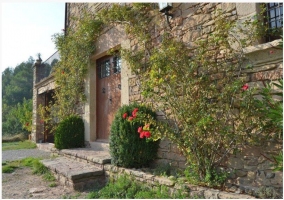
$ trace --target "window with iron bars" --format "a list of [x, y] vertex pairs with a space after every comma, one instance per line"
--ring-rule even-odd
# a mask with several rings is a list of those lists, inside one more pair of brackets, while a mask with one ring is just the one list
[[282, 34], [283, 28], [283, 3], [279, 3], [279, 2], [277, 3], [267, 3], [266, 6], [266, 15], [267, 13], [266, 19], [268, 26], [268, 28], [267, 41], [271, 41], [277, 39], [279, 39], [281, 34]]
[[119, 56], [112, 56], [110, 57], [109, 57], [102, 59], [98, 62], [98, 77], [100, 78], [104, 78], [109, 76], [113, 74], [117, 74], [121, 72], [121, 60]]

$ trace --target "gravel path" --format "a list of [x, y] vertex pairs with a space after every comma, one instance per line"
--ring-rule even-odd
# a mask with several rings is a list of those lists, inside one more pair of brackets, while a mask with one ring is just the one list
[[51, 157], [50, 156], [50, 153], [42, 150], [36, 149], [23, 149], [19, 150], [10, 150], [2, 151], [2, 162], [16, 160], [25, 159], [23, 158], [30, 157], [47, 158]]
[[[14, 173], [2, 173], [2, 199], [51, 199], [74, 198], [78, 198], [82, 199], [86, 197], [89, 191], [85, 191], [79, 192], [72, 189], [72, 188], [61, 185], [58, 181], [53, 181], [56, 183], [56, 187], [49, 187], [50, 182], [45, 181], [42, 176], [39, 176], [32, 173], [32, 169], [28, 167], [21, 167], [16, 169]], [[42, 150], [36, 149], [23, 149], [21, 150], [12, 150], [2, 151], [2, 163], [6, 161], [19, 160], [28, 157], [50, 158], [50, 153]]]

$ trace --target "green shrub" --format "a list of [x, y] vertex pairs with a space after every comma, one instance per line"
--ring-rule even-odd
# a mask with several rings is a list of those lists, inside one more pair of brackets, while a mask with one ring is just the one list
[[[144, 166], [148, 166], [149, 162], [155, 159], [157, 154], [157, 150], [159, 145], [159, 141], [151, 141], [151, 139], [146, 137], [140, 138], [142, 136], [137, 132], [139, 127], [143, 127], [145, 122], [148, 122], [155, 119], [155, 113], [147, 107], [136, 104], [122, 106], [117, 112], [114, 120], [111, 126], [110, 143], [110, 152], [112, 159], [112, 164], [128, 168], [134, 167], [138, 168]], [[133, 115], [133, 110], [138, 109], [137, 115], [136, 119], [130, 120]], [[150, 130], [153, 128], [155, 127], [151, 127]]]
[[56, 148], [59, 149], [66, 149], [71, 148], [84, 147], [84, 123], [82, 119], [78, 116], [76, 115], [72, 115], [68, 117], [61, 121], [56, 129], [55, 135], [55, 139], [54, 143]]

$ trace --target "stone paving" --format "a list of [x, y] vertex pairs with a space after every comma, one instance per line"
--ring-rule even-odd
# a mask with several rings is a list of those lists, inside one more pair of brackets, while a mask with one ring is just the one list
[[73, 187], [75, 189], [81, 190], [85, 188], [94, 183], [100, 184], [105, 184], [106, 179], [105, 178], [103, 167], [105, 163], [110, 163], [111, 159], [110, 155], [108, 151], [99, 151], [92, 148], [80, 148], [57, 150], [59, 149], [54, 148], [54, 144], [43, 143], [45, 144], [37, 144], [38, 148], [42, 150], [51, 152], [53, 155], [57, 155], [58, 157], [42, 160], [42, 163], [52, 171], [56, 178], [60, 183], [64, 185]]

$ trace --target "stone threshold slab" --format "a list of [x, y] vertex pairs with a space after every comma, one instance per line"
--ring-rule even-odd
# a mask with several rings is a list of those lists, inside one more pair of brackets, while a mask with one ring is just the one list
[[58, 158], [46, 159], [42, 160], [41, 162], [48, 168], [52, 171], [58, 174], [60, 174], [64, 176], [73, 181], [76, 181], [80, 179], [96, 177], [104, 174], [104, 171], [101, 169], [96, 167], [92, 164], [76, 161], [72, 159], [69, 159], [65, 157], [56, 157]]

